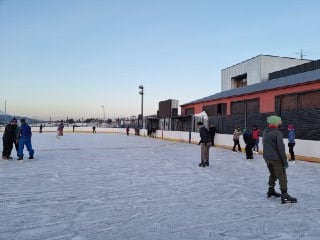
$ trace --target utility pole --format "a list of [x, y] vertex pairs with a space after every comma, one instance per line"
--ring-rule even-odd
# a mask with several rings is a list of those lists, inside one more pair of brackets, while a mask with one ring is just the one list
[[105, 125], [105, 110], [104, 105], [101, 106], [103, 110], [103, 124], [101, 125]]
[[142, 130], [143, 128], [143, 99], [144, 91], [144, 87], [145, 86], [141, 85], [139, 87], [140, 90], [139, 93], [141, 96], [141, 123], [142, 121], [141, 125]]
[[296, 53], [296, 54], [301, 56], [300, 57], [301, 60], [304, 59], [305, 55], [306, 56], [308, 55], [305, 53], [303, 53], [303, 48], [302, 50], [301, 48], [300, 53]]
[[5, 100], [5, 110], [4, 108], [5, 112], [5, 117], [4, 121], [6, 122], [7, 114], [6, 108], [7, 102], [7, 100]]

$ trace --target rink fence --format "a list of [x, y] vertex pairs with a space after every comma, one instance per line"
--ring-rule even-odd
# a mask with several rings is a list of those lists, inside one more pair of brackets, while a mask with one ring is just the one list
[[[320, 141], [304, 140], [296, 139], [296, 144], [294, 149], [297, 160], [302, 160], [307, 161], [316, 162], [320, 163]], [[181, 142], [185, 143], [198, 144], [200, 140], [199, 132], [170, 131], [158, 130], [156, 132], [156, 138], [159, 139]], [[219, 147], [227, 149], [232, 149], [233, 143], [233, 136], [230, 134], [221, 134], [217, 133], [215, 137], [215, 147]], [[73, 132], [73, 127], [65, 127], [64, 132], [68, 134], [71, 133], [92, 133], [92, 127], [76, 127]], [[126, 134], [126, 128], [96, 128], [96, 133], [109, 133]], [[48, 132], [56, 132], [56, 127], [43, 127], [43, 133]], [[139, 129], [139, 136], [147, 137], [147, 129]], [[136, 132], [134, 128], [130, 128], [129, 133], [131, 135], [137, 135], [137, 130]], [[260, 154], [262, 154], [263, 147], [262, 144], [262, 139], [260, 138], [259, 144]], [[243, 152], [245, 145], [243, 139], [244, 138], [240, 138], [240, 143]], [[284, 140], [288, 157], [289, 157], [288, 146], [287, 147], [288, 141], [286, 138]], [[39, 132], [39, 127], [32, 127], [32, 130], [34, 133]], [[0, 131], [4, 131], [2, 127]]]

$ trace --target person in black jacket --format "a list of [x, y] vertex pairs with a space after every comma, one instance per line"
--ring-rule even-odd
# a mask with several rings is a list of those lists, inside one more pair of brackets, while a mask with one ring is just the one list
[[247, 130], [248, 129], [243, 129], [243, 138], [246, 145], [245, 147], [246, 157], [248, 159], [253, 159], [253, 152], [252, 150], [255, 144], [255, 139], [253, 137], [252, 133]]
[[211, 146], [214, 147], [214, 140], [216, 132], [218, 132], [216, 128], [215, 129], [214, 125], [211, 124], [209, 128], [209, 132], [211, 140]]
[[2, 159], [7, 160], [12, 159], [11, 154], [13, 147], [13, 146], [16, 142], [17, 138], [17, 119], [15, 118], [13, 118], [10, 123], [6, 125], [5, 130], [3, 136], [3, 146]]
[[209, 166], [209, 151], [211, 144], [211, 138], [209, 132], [209, 131], [205, 126], [204, 127], [202, 122], [198, 122], [197, 125], [200, 129], [199, 128], [200, 138], [199, 146], [201, 143], [201, 162], [199, 165], [199, 167], [204, 167]]

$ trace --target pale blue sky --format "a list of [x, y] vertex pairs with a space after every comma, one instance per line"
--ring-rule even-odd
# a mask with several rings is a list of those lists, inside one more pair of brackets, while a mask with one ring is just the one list
[[144, 104], [144, 115], [155, 114], [158, 108], [158, 102], [171, 98], [179, 100], [181, 104], [219, 92], [221, 70], [225, 68], [261, 54], [300, 58], [297, 54], [302, 48], [307, 55], [305, 59], [320, 59], [319, 38], [320, 17], [319, 19], [320, 1], [316, 0], [259, 1], [251, 0], [97, 0], [0, 0], [0, 109], [4, 110], [4, 101], [7, 100], [7, 113], [44, 118], [72, 118], [103, 117], [103, 111], [101, 105], [105, 106], [106, 117], [139, 115], [141, 104], [138, 86], [142, 83], [145, 87]]

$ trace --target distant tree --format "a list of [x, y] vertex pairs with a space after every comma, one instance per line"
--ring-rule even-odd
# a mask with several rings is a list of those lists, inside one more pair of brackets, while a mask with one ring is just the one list
[[111, 119], [107, 119], [106, 123], [109, 124], [113, 123], [112, 122], [112, 120]]

